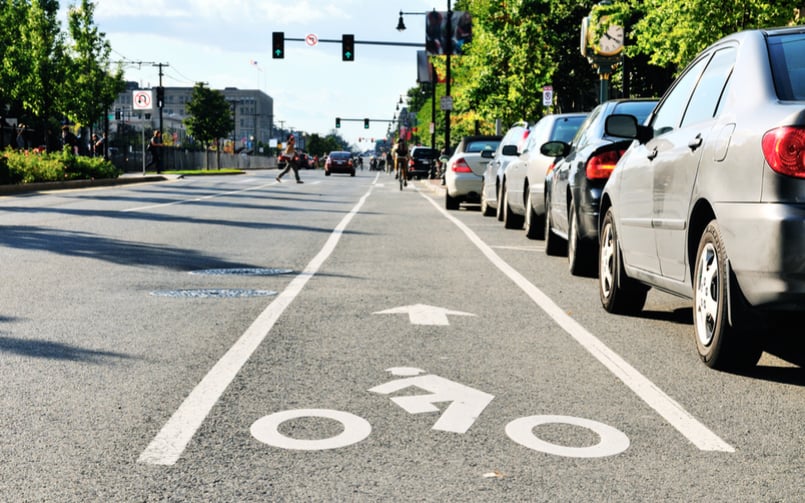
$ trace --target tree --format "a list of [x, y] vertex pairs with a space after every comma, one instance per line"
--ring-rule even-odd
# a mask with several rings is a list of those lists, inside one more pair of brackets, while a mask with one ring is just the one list
[[9, 48], [9, 58], [17, 67], [13, 70], [14, 96], [20, 100], [25, 108], [40, 118], [42, 142], [49, 149], [58, 148], [58, 122], [56, 118], [63, 95], [63, 84], [65, 80], [64, 64], [65, 60], [64, 38], [57, 17], [59, 6], [58, 0], [32, 0], [19, 30], [19, 40]]
[[65, 115], [78, 124], [90, 126], [90, 133], [92, 133], [92, 126], [109, 108], [117, 96], [125, 87], [122, 69], [119, 65], [114, 74], [110, 69], [110, 59], [111, 47], [104, 34], [98, 31], [93, 19], [95, 4], [88, 0], [81, 0], [80, 6], [71, 6], [68, 12], [68, 30], [72, 42], [68, 64], [68, 77], [65, 82], [66, 95], [65, 100], [66, 109]]
[[197, 83], [193, 89], [190, 100], [187, 105], [187, 111], [189, 115], [184, 121], [189, 134], [202, 144], [206, 152], [211, 143], [215, 142], [216, 149], [220, 157], [219, 141], [234, 129], [234, 119], [230, 105], [220, 91], [205, 88], [204, 83]]

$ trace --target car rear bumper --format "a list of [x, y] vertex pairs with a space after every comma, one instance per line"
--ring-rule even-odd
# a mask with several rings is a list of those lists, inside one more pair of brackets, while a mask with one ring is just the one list
[[471, 173], [465, 174], [454, 174], [451, 176], [445, 176], [446, 190], [451, 197], [465, 201], [479, 201], [483, 183], [483, 178]]
[[779, 204], [721, 204], [716, 207], [718, 218], [730, 263], [744, 295], [753, 306], [771, 309], [805, 311], [805, 205]]

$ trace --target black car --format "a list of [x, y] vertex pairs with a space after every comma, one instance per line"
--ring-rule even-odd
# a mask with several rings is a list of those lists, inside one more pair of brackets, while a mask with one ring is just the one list
[[631, 141], [605, 134], [604, 130], [605, 118], [613, 114], [631, 114], [642, 122], [653, 110], [659, 100], [643, 98], [609, 100], [597, 106], [587, 117], [570, 144], [562, 141], [550, 141], [543, 144], [540, 150], [543, 155], [558, 156], [545, 179], [545, 250], [548, 255], [567, 255], [571, 274], [578, 275], [593, 275], [597, 273], [599, 204], [602, 190], [616, 164]]
[[437, 149], [421, 146], [416, 146], [410, 149], [408, 164], [408, 175], [409, 179], [416, 178], [418, 179], [426, 177], [431, 178], [436, 178], [437, 163], [439, 156], [439, 152]]

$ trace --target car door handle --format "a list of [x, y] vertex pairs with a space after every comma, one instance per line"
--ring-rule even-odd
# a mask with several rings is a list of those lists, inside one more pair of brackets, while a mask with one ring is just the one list
[[650, 160], [652, 160], [657, 157], [658, 153], [658, 149], [655, 147], [647, 154], [647, 158]]
[[701, 133], [698, 133], [695, 138], [691, 140], [688, 144], [688, 147], [693, 151], [694, 151], [699, 147], [701, 146], [703, 140], [702, 139]]

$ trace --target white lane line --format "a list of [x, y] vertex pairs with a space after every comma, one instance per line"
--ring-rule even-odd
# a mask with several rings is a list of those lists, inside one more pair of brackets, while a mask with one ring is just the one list
[[711, 451], [735, 452], [734, 448], [728, 444], [690, 414], [678, 403], [567, 314], [550, 298], [502, 259], [469, 228], [439, 205], [430, 196], [422, 195], [464, 233], [494, 265], [506, 275], [585, 349], [597, 359], [627, 386], [700, 450]]
[[229, 195], [237, 194], [254, 190], [260, 189], [265, 187], [278, 185], [279, 183], [273, 180], [272, 182], [237, 190], [230, 191], [212, 194], [201, 197], [196, 197], [175, 201], [168, 203], [163, 203], [124, 209], [120, 212], [129, 212], [142, 211], [156, 208], [165, 207], [201, 201]]
[[364, 204], [374, 188], [374, 183], [352, 209], [339, 223], [322, 248], [301, 273], [290, 282], [287, 288], [276, 297], [197, 385], [138, 458], [138, 462], [157, 465], [174, 465], [194, 435], [220, 397], [253, 353], [266, 337], [279, 317], [301, 291], [309, 279], [313, 277], [334, 250], [347, 226]]

